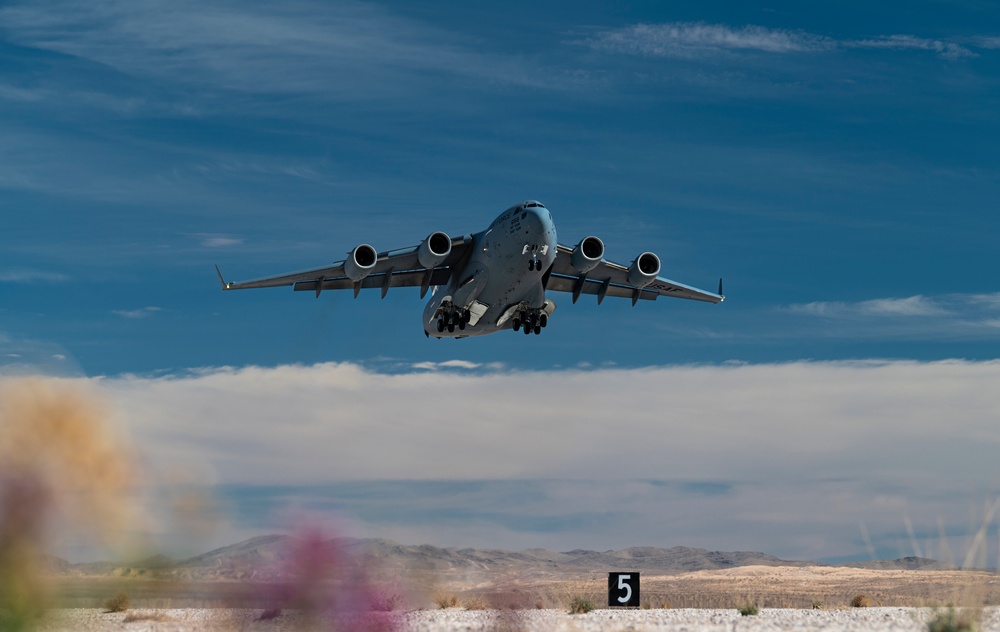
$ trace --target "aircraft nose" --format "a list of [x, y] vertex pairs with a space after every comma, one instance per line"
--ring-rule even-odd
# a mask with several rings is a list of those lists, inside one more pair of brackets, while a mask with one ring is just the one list
[[551, 217], [546, 209], [542, 208], [529, 208], [525, 209], [525, 215], [522, 221], [531, 231], [544, 231], [551, 222]]

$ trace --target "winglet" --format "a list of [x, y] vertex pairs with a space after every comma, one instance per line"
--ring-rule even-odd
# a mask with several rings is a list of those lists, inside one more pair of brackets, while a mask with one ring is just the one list
[[718, 295], [723, 296], [723, 280], [720, 276], [718, 292]]
[[231, 284], [227, 283], [224, 279], [220, 269], [217, 264], [215, 266], [222, 289], [224, 291], [231, 289]]

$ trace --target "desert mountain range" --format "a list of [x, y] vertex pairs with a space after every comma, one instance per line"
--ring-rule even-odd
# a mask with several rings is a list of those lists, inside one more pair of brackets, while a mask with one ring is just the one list
[[[790, 567], [825, 566], [814, 562], [785, 560], [759, 552], [725, 552], [679, 546], [670, 548], [636, 547], [609, 551], [575, 550], [563, 552], [535, 549], [520, 551], [462, 548], [444, 548], [428, 545], [405, 545], [382, 539], [340, 538], [334, 541], [346, 560], [379, 573], [418, 575], [459, 575], [472, 579], [479, 575], [495, 577], [504, 576], [526, 579], [557, 578], [578, 578], [614, 570], [629, 570], [661, 575], [749, 566], [783, 566]], [[74, 564], [52, 556], [44, 561], [52, 574], [68, 577], [151, 577], [201, 581], [266, 580], [279, 579], [285, 571], [293, 538], [286, 535], [269, 535], [257, 537], [183, 560], [175, 560], [159, 555], [129, 563], [99, 562]], [[951, 568], [932, 559], [912, 557], [898, 559], [849, 564], [843, 566], [887, 570], [933, 570]]]

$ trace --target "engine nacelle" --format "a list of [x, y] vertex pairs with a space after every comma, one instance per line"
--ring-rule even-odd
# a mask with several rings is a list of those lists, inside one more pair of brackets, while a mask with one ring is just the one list
[[594, 236], [588, 236], [579, 242], [574, 248], [572, 252], [571, 259], [572, 266], [579, 274], [584, 275], [596, 267], [604, 256], [604, 245], [601, 239]]
[[419, 245], [417, 254], [420, 265], [425, 268], [432, 269], [442, 264], [451, 253], [452, 247], [452, 240], [445, 232], [435, 232], [431, 234]]
[[377, 253], [371, 245], [365, 244], [361, 244], [352, 250], [344, 264], [345, 274], [349, 278], [356, 283], [372, 273], [377, 262]]
[[661, 268], [661, 262], [657, 255], [651, 252], [644, 252], [628, 267], [627, 281], [634, 287], [641, 288], [647, 286], [659, 275]]

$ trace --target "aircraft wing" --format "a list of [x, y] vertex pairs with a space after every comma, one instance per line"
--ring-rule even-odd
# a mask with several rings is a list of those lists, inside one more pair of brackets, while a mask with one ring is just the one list
[[314, 291], [317, 295], [323, 290], [353, 289], [356, 293], [363, 288], [381, 288], [384, 297], [389, 287], [419, 286], [425, 289], [433, 285], [443, 285], [447, 283], [455, 266], [464, 258], [472, 242], [470, 237], [453, 237], [451, 252], [441, 264], [431, 269], [425, 268], [418, 262], [418, 246], [378, 253], [374, 269], [358, 282], [354, 282], [345, 272], [345, 259], [324, 267], [240, 282], [226, 282], [219, 271], [219, 277], [223, 290], [249, 289], [271, 287], [292, 286], [294, 291]]
[[665, 296], [716, 303], [721, 303], [725, 299], [721, 292], [721, 279], [719, 293], [713, 293], [667, 279], [659, 277], [643, 288], [637, 288], [628, 282], [628, 267], [601, 259], [595, 268], [582, 277], [571, 264], [572, 248], [560, 244], [557, 248], [557, 257], [546, 277], [545, 290], [572, 292], [574, 302], [578, 299], [580, 294], [596, 294], [600, 303], [605, 296], [631, 298], [634, 304], [639, 300], [654, 300], [660, 296]]

